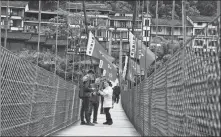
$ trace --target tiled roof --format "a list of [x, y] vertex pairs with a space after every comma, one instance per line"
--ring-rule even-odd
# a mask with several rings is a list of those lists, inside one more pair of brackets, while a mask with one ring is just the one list
[[[133, 18], [134, 17], [126, 16], [110, 16], [111, 20], [132, 20]], [[138, 19], [141, 20], [141, 18]]]
[[189, 16], [190, 19], [194, 22], [210, 22], [216, 17], [208, 16]]
[[[106, 11], [112, 11], [112, 7], [108, 5], [102, 4], [86, 3], [85, 5], [87, 10], [91, 10]], [[67, 6], [68, 9], [70, 7], [70, 9], [83, 9], [82, 3], [70, 3], [70, 4], [69, 6], [69, 2], [68, 1], [66, 6]]]
[[[171, 19], [158, 19], [158, 25], [161, 26], [172, 26], [173, 22]], [[174, 20], [174, 26], [182, 26], [182, 20]], [[157, 19], [153, 18], [151, 20], [152, 25], [156, 25], [156, 20]], [[192, 26], [188, 20], [186, 20], [187, 24], [187, 26]]]
[[[34, 35], [33, 33], [32, 37], [26, 42], [35, 42], [33, 43], [38, 42], [38, 35]], [[40, 41], [41, 43], [45, 43], [46, 41], [46, 36], [40, 36]]]
[[[56, 45], [56, 40], [52, 39], [47, 39], [45, 43], [45, 45]], [[66, 46], [67, 44], [67, 40], [57, 40], [57, 45], [60, 46]]]
[[[9, 39], [13, 39], [26, 40], [30, 39], [31, 35], [30, 33], [15, 32], [8, 32], [7, 35], [8, 40]], [[6, 33], [2, 32], [1, 37], [4, 38], [5, 34]]]
[[[23, 8], [30, 2], [26, 1], [11, 1], [9, 0], [9, 6], [12, 7], [23, 7]], [[2, 5], [2, 7], [7, 6], [7, 1], [1, 1]]]

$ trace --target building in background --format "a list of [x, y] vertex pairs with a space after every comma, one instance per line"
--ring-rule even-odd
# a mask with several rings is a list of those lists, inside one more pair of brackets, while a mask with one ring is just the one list
[[[170, 19], [163, 19], [159, 18], [158, 21], [158, 36], [162, 36], [166, 39], [171, 39], [172, 35], [172, 25], [174, 25], [174, 39], [178, 40], [182, 40], [183, 38], [183, 33], [182, 20], [176, 20], [175, 18], [174, 22]], [[156, 25], [157, 23], [155, 18], [152, 18], [151, 23], [151, 38], [155, 37], [156, 35], [156, 30], [157, 32], [156, 27], [157, 29]], [[193, 34], [193, 26], [187, 19], [186, 33], [187, 37], [191, 37]]]
[[8, 30], [13, 31], [23, 31], [24, 29], [24, 19], [25, 13], [28, 9], [28, 1], [9, 1], [9, 6], [8, 11], [7, 10], [7, 3], [8, 1], [1, 1], [2, 5], [1, 10], [1, 22], [2, 28], [0, 29], [5, 29], [7, 26], [6, 17], [8, 12]]
[[[211, 49], [215, 50], [217, 46], [218, 34], [217, 30], [218, 24], [207, 24], [210, 22], [215, 19], [215, 17], [203, 16], [187, 16], [187, 20], [193, 25], [193, 35], [198, 35], [192, 43], [194, 48], [198, 48]], [[207, 25], [209, 26], [205, 29], [203, 28], [207, 26]], [[201, 30], [204, 29], [203, 31]]]
[[[38, 23], [39, 25], [38, 17], [39, 11], [37, 10], [28, 10], [25, 12], [24, 25], [24, 32], [37, 33], [38, 33]], [[48, 28], [49, 23], [53, 23], [49, 20], [56, 17], [57, 15], [57, 13], [53, 11], [41, 11], [41, 28], [40, 33], [41, 35], [45, 35], [45, 33], [48, 29], [49, 31], [49, 26]]]

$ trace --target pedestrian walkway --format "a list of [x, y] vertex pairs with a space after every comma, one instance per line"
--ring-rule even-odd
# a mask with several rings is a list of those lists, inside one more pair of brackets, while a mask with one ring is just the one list
[[98, 117], [98, 124], [97, 124], [94, 126], [92, 126], [80, 125], [80, 121], [73, 125], [54, 134], [53, 136], [140, 136], [139, 134], [134, 127], [130, 122], [127, 117], [122, 107], [121, 103], [117, 104], [115, 104], [114, 108], [110, 111], [113, 120], [113, 124], [109, 126], [110, 125], [103, 125], [103, 122], [107, 121], [104, 114], [99, 114]]

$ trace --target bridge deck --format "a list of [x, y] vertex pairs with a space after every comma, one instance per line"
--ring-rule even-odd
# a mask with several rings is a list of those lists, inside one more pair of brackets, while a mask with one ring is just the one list
[[97, 124], [94, 126], [92, 126], [80, 125], [80, 121], [73, 125], [54, 134], [53, 136], [140, 136], [139, 134], [134, 127], [130, 122], [127, 117], [122, 107], [121, 103], [117, 104], [115, 104], [114, 108], [110, 111], [113, 121], [113, 125], [109, 126], [110, 125], [103, 125], [103, 122], [105, 122], [105, 115], [103, 114], [98, 114], [98, 124]]

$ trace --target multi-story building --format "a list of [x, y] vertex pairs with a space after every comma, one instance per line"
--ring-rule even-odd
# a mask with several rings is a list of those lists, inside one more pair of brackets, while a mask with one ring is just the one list
[[[9, 1], [9, 3], [8, 5], [8, 1], [1, 1], [2, 4], [1, 9], [1, 21], [2, 29], [7, 27], [8, 25], [8, 30], [15, 31], [23, 31], [24, 27], [24, 14], [28, 9], [28, 2], [26, 1]], [[8, 14], [8, 24], [7, 26], [6, 17]], [[8, 6], [8, 12], [7, 9], [7, 4]]]
[[[217, 26], [218, 28], [217, 24], [207, 24], [212, 21], [215, 17], [203, 16], [187, 16], [187, 20], [193, 25], [193, 35], [197, 35], [197, 36], [194, 40], [192, 44], [193, 44], [193, 47], [198, 48], [211, 49], [215, 49], [217, 43], [218, 37]], [[209, 26], [205, 29], [203, 28], [207, 26], [207, 25]]]
[[[130, 11], [121, 10], [117, 10], [114, 15], [110, 16], [110, 26], [109, 31], [113, 34], [112, 37], [113, 44], [112, 49], [113, 47], [113, 52], [119, 52], [120, 35], [121, 37], [122, 35], [122, 47], [124, 54], [129, 51], [129, 31], [132, 31], [132, 27], [133, 13]], [[151, 17], [149, 13], [147, 17], [147, 14], [144, 13], [143, 19], [142, 21], [142, 17], [140, 14], [136, 20], [136, 24], [137, 24], [134, 29], [134, 34], [146, 44], [149, 42], [150, 38], [150, 21]], [[142, 31], [143, 29], [143, 33]]]
[[[38, 33], [38, 27], [39, 23], [38, 19], [39, 11], [37, 10], [29, 10], [29, 9], [25, 12], [24, 25], [24, 30], [25, 32]], [[49, 29], [48, 25], [51, 23], [50, 19], [55, 18], [57, 15], [57, 13], [53, 11], [41, 11], [41, 27], [40, 32], [43, 36], [45, 33], [45, 31]]]
[[[85, 5], [87, 14], [90, 19], [88, 23], [88, 28], [93, 31], [93, 32], [100, 42], [105, 41], [107, 41], [108, 34], [109, 20], [109, 15], [112, 11], [112, 9], [111, 7], [104, 4], [90, 3], [86, 3]], [[75, 2], [71, 3], [67, 2], [66, 9], [71, 12], [74, 13], [82, 12], [83, 11], [83, 7], [82, 2]], [[82, 23], [84, 24], [84, 19]], [[75, 24], [71, 24], [69, 25], [73, 25]]]
[[[158, 31], [155, 29], [157, 29], [156, 25], [157, 23], [155, 18], [152, 18], [151, 23], [152, 21], [151, 26], [151, 38], [155, 37], [157, 33], [158, 36], [162, 36], [167, 39], [170, 39], [172, 35], [172, 25], [174, 25], [174, 38], [178, 40], [182, 40], [183, 38], [183, 33], [182, 20], [175, 20], [173, 21], [169, 19], [158, 19]], [[193, 26], [187, 19], [186, 24], [187, 24], [186, 27], [186, 33], [187, 37], [191, 37], [193, 32], [192, 33], [193, 27]]]

